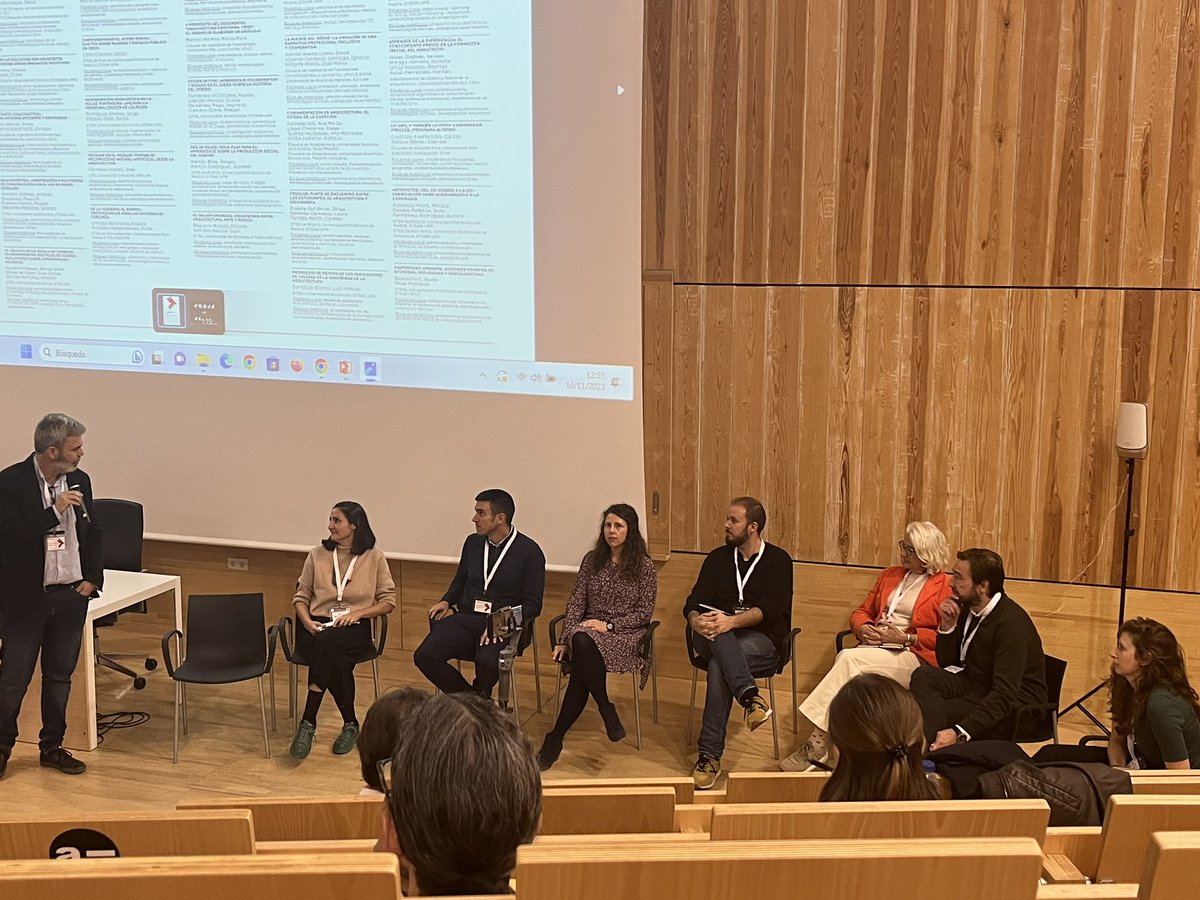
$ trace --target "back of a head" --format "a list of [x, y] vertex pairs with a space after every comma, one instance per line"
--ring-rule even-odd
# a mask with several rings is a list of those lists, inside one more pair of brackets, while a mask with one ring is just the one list
[[409, 718], [418, 706], [431, 698], [431, 693], [412, 687], [404, 687], [387, 693], [377, 699], [369, 708], [363, 721], [360, 736], [357, 743], [363, 780], [371, 788], [382, 793], [382, 786], [379, 781], [377, 763], [393, 757], [400, 734], [406, 726]]
[[513, 718], [480, 696], [465, 694], [440, 694], [419, 705], [405, 723], [393, 760], [389, 807], [402, 855], [412, 865], [422, 895], [504, 893], [516, 861], [516, 847], [533, 839], [541, 814], [541, 780], [533, 750]]
[[819, 796], [821, 801], [880, 801], [938, 799], [938, 793], [925, 776], [922, 766], [925, 743], [921, 711], [911, 694], [890, 678], [876, 674], [858, 675], [846, 683], [834, 698], [829, 709], [829, 736], [838, 753], [837, 767]]

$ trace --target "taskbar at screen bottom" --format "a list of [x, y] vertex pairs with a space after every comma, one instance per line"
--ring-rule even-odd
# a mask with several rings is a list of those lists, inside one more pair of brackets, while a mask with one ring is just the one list
[[42, 367], [129, 371], [318, 382], [369, 384], [398, 387], [617, 400], [633, 400], [634, 374], [632, 366], [514, 360], [478, 359], [272, 349], [259, 347], [151, 344], [113, 341], [102, 342], [17, 336], [0, 338], [0, 364]]

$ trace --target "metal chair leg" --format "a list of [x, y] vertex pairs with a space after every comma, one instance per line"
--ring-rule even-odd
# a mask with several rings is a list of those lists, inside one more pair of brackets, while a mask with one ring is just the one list
[[[774, 755], [776, 760], [780, 760], [780, 755], [778, 733], [778, 714], [772, 714], [771, 719], [774, 749]], [[771, 707], [773, 711], [777, 708], [774, 687], [774, 681], [773, 677], [768, 677], [767, 682], [769, 691]]]
[[538, 711], [540, 710], [543, 704], [540, 680], [540, 666], [538, 648], [537, 629], [533, 627], [531, 643], [535, 684], [535, 694]]
[[187, 687], [186, 683], [180, 682], [180, 686], [182, 695], [182, 730], [184, 735], [188, 735], [188, 718], [187, 695]]
[[795, 661], [794, 656], [791, 662], [791, 675], [792, 695], [791, 699], [792, 729], [794, 735], [798, 733], [798, 703], [797, 680]]
[[271, 751], [268, 732], [266, 714], [263, 686], [263, 679], [260, 677], [256, 679], [260, 706], [265, 753], [266, 758], [271, 759]]
[[374, 699], [378, 701], [380, 694], [379, 658], [375, 657], [372, 661], [372, 671], [374, 694]]
[[294, 719], [297, 713], [298, 677], [298, 667], [294, 664], [289, 664], [289, 708], [288, 717]]
[[658, 707], [657, 673], [656, 668], [656, 657], [652, 654], [651, 661], [652, 706], [652, 715], [653, 721], [657, 724], [659, 720]]
[[276, 709], [277, 703], [274, 667], [269, 673], [270, 677], [271, 732], [277, 732], [277, 720]]
[[632, 675], [633, 681], [633, 693], [635, 716], [636, 745], [639, 752], [642, 748], [642, 733], [640, 719], [640, 704], [639, 673], [635, 670]]
[[179, 749], [180, 717], [182, 699], [182, 687], [180, 682], [175, 681], [175, 698], [173, 722], [174, 722], [173, 737], [173, 763], [178, 764]]
[[686, 740], [688, 744], [692, 744], [692, 739], [695, 709], [695, 699], [698, 676], [696, 668], [692, 666], [691, 695], [689, 705], [689, 713], [688, 726]]
[[518, 725], [521, 723], [521, 717], [516, 679], [516, 668], [514, 659], [514, 664], [512, 669], [509, 674], [508, 685], [509, 685], [510, 697]]

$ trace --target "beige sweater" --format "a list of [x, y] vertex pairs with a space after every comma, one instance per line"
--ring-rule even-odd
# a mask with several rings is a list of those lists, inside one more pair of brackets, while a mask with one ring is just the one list
[[[375, 547], [358, 557], [343, 595], [343, 602], [353, 609], [361, 609], [382, 601], [395, 607], [395, 586], [385, 556]], [[311, 550], [305, 562], [297, 586], [294, 603], [307, 605], [311, 616], [328, 616], [337, 599], [332, 552], [319, 545]], [[339, 568], [344, 577], [352, 558], [348, 551], [340, 550]]]

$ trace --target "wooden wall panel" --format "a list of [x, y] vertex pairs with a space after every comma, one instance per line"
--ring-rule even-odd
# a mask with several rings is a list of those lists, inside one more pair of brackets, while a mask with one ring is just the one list
[[787, 0], [647, 0], [646, 269], [672, 269], [677, 283], [1153, 287], [1193, 287], [1200, 272], [1200, 151], [1196, 125], [1200, 102], [1200, 63], [1196, 58], [1200, 0], [825, 0], [821, 3]]
[[669, 329], [659, 312], [652, 327], [670, 346], [646, 348], [671, 396], [652, 405], [669, 423], [646, 423], [661, 447], [653, 467], [667, 501], [668, 547], [700, 551], [720, 540], [724, 505], [735, 494], [755, 492], [771, 509], [771, 535], [798, 559], [861, 565], [884, 565], [905, 521], [928, 518], [943, 524], [952, 541], [1002, 548], [1016, 574], [1034, 578], [1114, 583], [1119, 577], [1123, 472], [1111, 445], [1119, 401], [1142, 400], [1151, 406], [1151, 456], [1137, 468], [1131, 558], [1134, 584], [1155, 588], [1200, 589], [1200, 491], [1197, 303], [1200, 284], [1199, 0], [750, 0], [647, 0], [646, 177], [646, 269], [675, 283]]
[[[1119, 551], [1123, 469], [1112, 442], [1119, 401], [1142, 398], [1151, 408], [1151, 457], [1138, 467], [1139, 543], [1131, 584], [1189, 591], [1200, 587], [1200, 576], [1188, 562], [1200, 551], [1196, 490], [1200, 469], [1197, 387], [1200, 356], [1200, 300], [1194, 292], [1151, 292], [973, 289], [676, 287], [676, 311], [705, 324], [700, 329], [674, 329], [675, 403], [695, 413], [673, 419], [687, 426], [682, 440], [673, 440], [671, 549], [703, 550], [719, 544], [726, 504], [732, 496], [752, 492], [768, 506], [771, 538], [798, 559], [871, 566], [886, 565], [907, 520], [930, 519], [944, 529], [953, 546], [992, 546], [1004, 555], [1015, 578], [1111, 583]], [[1146, 366], [1146, 373], [1126, 377], [1129, 365]]]

